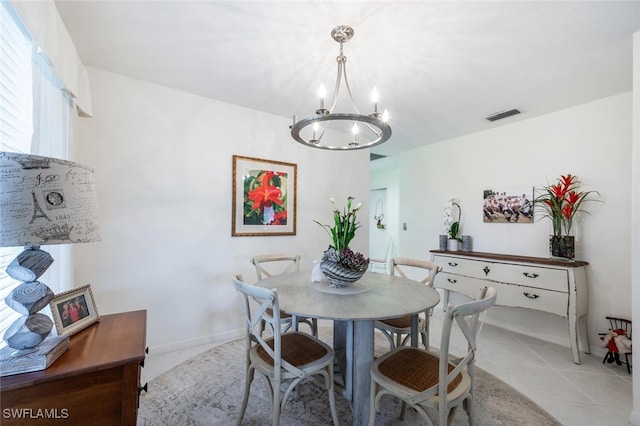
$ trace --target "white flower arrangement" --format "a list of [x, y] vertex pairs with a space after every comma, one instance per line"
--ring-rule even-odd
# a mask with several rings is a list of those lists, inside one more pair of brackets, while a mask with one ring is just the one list
[[[460, 242], [462, 241], [459, 235], [460, 233], [461, 208], [458, 200], [454, 198], [449, 200], [445, 206], [443, 211], [445, 232], [447, 232], [448, 238], [457, 240]], [[457, 219], [454, 219], [454, 213], [457, 206]]]

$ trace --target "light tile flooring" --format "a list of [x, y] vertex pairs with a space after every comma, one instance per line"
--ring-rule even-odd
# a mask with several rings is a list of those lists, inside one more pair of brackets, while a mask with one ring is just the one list
[[[627, 425], [632, 406], [632, 380], [625, 367], [614, 364], [602, 364], [602, 356], [581, 353], [581, 365], [574, 364], [569, 348], [546, 342], [486, 324], [482, 331], [477, 353], [477, 365], [498, 377], [526, 395], [546, 410], [565, 426], [618, 426]], [[142, 379], [144, 383], [175, 365], [211, 347], [202, 346], [155, 356], [151, 354], [147, 357]], [[431, 345], [437, 347], [441, 322], [437, 308], [431, 320]], [[452, 353], [457, 346], [453, 344]]]

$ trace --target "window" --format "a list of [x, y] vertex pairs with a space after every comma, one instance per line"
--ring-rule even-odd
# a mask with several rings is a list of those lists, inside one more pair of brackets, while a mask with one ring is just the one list
[[[7, 2], [1, 2], [0, 7], [0, 21], [2, 25], [0, 33], [0, 97], [0, 151], [25, 152], [30, 151], [33, 130], [32, 95], [32, 67], [31, 63], [32, 45], [27, 33], [16, 14]], [[4, 298], [20, 283], [7, 275], [5, 271], [7, 265], [22, 251], [21, 247], [4, 248], [0, 246], [0, 332], [3, 336], [5, 331], [20, 315], [4, 303]], [[0, 347], [5, 345], [3, 340]]]
[[[73, 103], [69, 94], [60, 80], [56, 75], [51, 64], [45, 54], [33, 42], [27, 30], [9, 2], [1, 1], [0, 9], [0, 151], [22, 152], [67, 159], [71, 150], [74, 124]], [[6, 267], [23, 249], [22, 247], [8, 248], [0, 248], [0, 336], [20, 315], [4, 303], [4, 298], [20, 283], [7, 275], [5, 271]], [[72, 284], [68, 282], [66, 287], [61, 285], [60, 276], [68, 276], [70, 268], [70, 259], [56, 246], [49, 246], [47, 250], [56, 260], [55, 265], [41, 279], [56, 293], [69, 288]], [[4, 341], [0, 341], [0, 347], [5, 345]]]

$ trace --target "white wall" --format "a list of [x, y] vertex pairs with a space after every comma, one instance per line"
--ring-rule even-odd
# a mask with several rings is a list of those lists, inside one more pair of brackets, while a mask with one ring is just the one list
[[[631, 92], [618, 95], [532, 119], [514, 123], [405, 152], [400, 155], [400, 223], [407, 222], [408, 231], [400, 231], [399, 250], [402, 256], [428, 258], [430, 249], [438, 249], [438, 235], [443, 233], [442, 211], [447, 200], [454, 197], [460, 199], [463, 211], [462, 233], [472, 235], [474, 251], [548, 257], [548, 237], [551, 227], [548, 220], [539, 218], [532, 224], [510, 224], [482, 223], [483, 190], [498, 187], [538, 187], [554, 181], [562, 174], [572, 173], [583, 181], [582, 190], [599, 190], [603, 202], [587, 205], [591, 214], [582, 216], [577, 225], [577, 259], [588, 261], [589, 299], [589, 334], [592, 350], [601, 351], [597, 333], [608, 330], [605, 315], [613, 314], [626, 317], [631, 315], [630, 259], [631, 129]], [[567, 346], [567, 321], [552, 315], [512, 308], [494, 308], [488, 317], [490, 322]]]
[[[139, 309], [148, 309], [147, 343], [155, 353], [220, 340], [240, 334], [239, 301], [229, 279], [232, 274], [241, 272], [250, 283], [257, 279], [248, 258], [259, 253], [296, 252], [302, 255], [302, 269], [309, 269], [330, 243], [329, 237], [313, 220], [329, 223], [332, 217], [329, 196], [333, 194], [338, 202], [350, 195], [366, 200], [369, 190], [368, 151], [331, 152], [304, 147], [290, 138], [287, 119], [200, 97], [89, 67], [94, 118], [81, 120], [78, 161], [94, 167], [104, 240], [99, 243], [77, 246], [76, 284], [91, 283], [100, 314]], [[297, 163], [297, 236], [231, 237], [232, 158], [233, 154]], [[364, 206], [361, 230], [351, 247], [368, 253], [368, 205]]]
[[[635, 32], [633, 41], [634, 48], [633, 63], [633, 137], [632, 162], [632, 185], [630, 194], [632, 199], [632, 220], [631, 225], [632, 245], [631, 249], [632, 258], [631, 262], [632, 292], [632, 306], [634, 306], [632, 321], [640, 325], [640, 32]], [[640, 373], [637, 367], [632, 370], [633, 374], [633, 409], [630, 420], [633, 425], [640, 425]], [[633, 356], [632, 363], [636, 366], [640, 365], [640, 351], [636, 350]], [[633, 338], [635, 347], [637, 347], [639, 333], [636, 332]]]

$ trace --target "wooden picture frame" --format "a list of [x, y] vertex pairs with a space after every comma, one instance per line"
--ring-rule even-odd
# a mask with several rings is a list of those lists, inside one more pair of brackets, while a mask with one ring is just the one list
[[99, 321], [99, 316], [93, 295], [89, 284], [55, 295], [49, 304], [56, 328], [59, 335], [66, 335], [70, 336], [78, 332]]
[[296, 200], [297, 164], [233, 155], [233, 162], [232, 229], [232, 236], [277, 236], [296, 235]]

